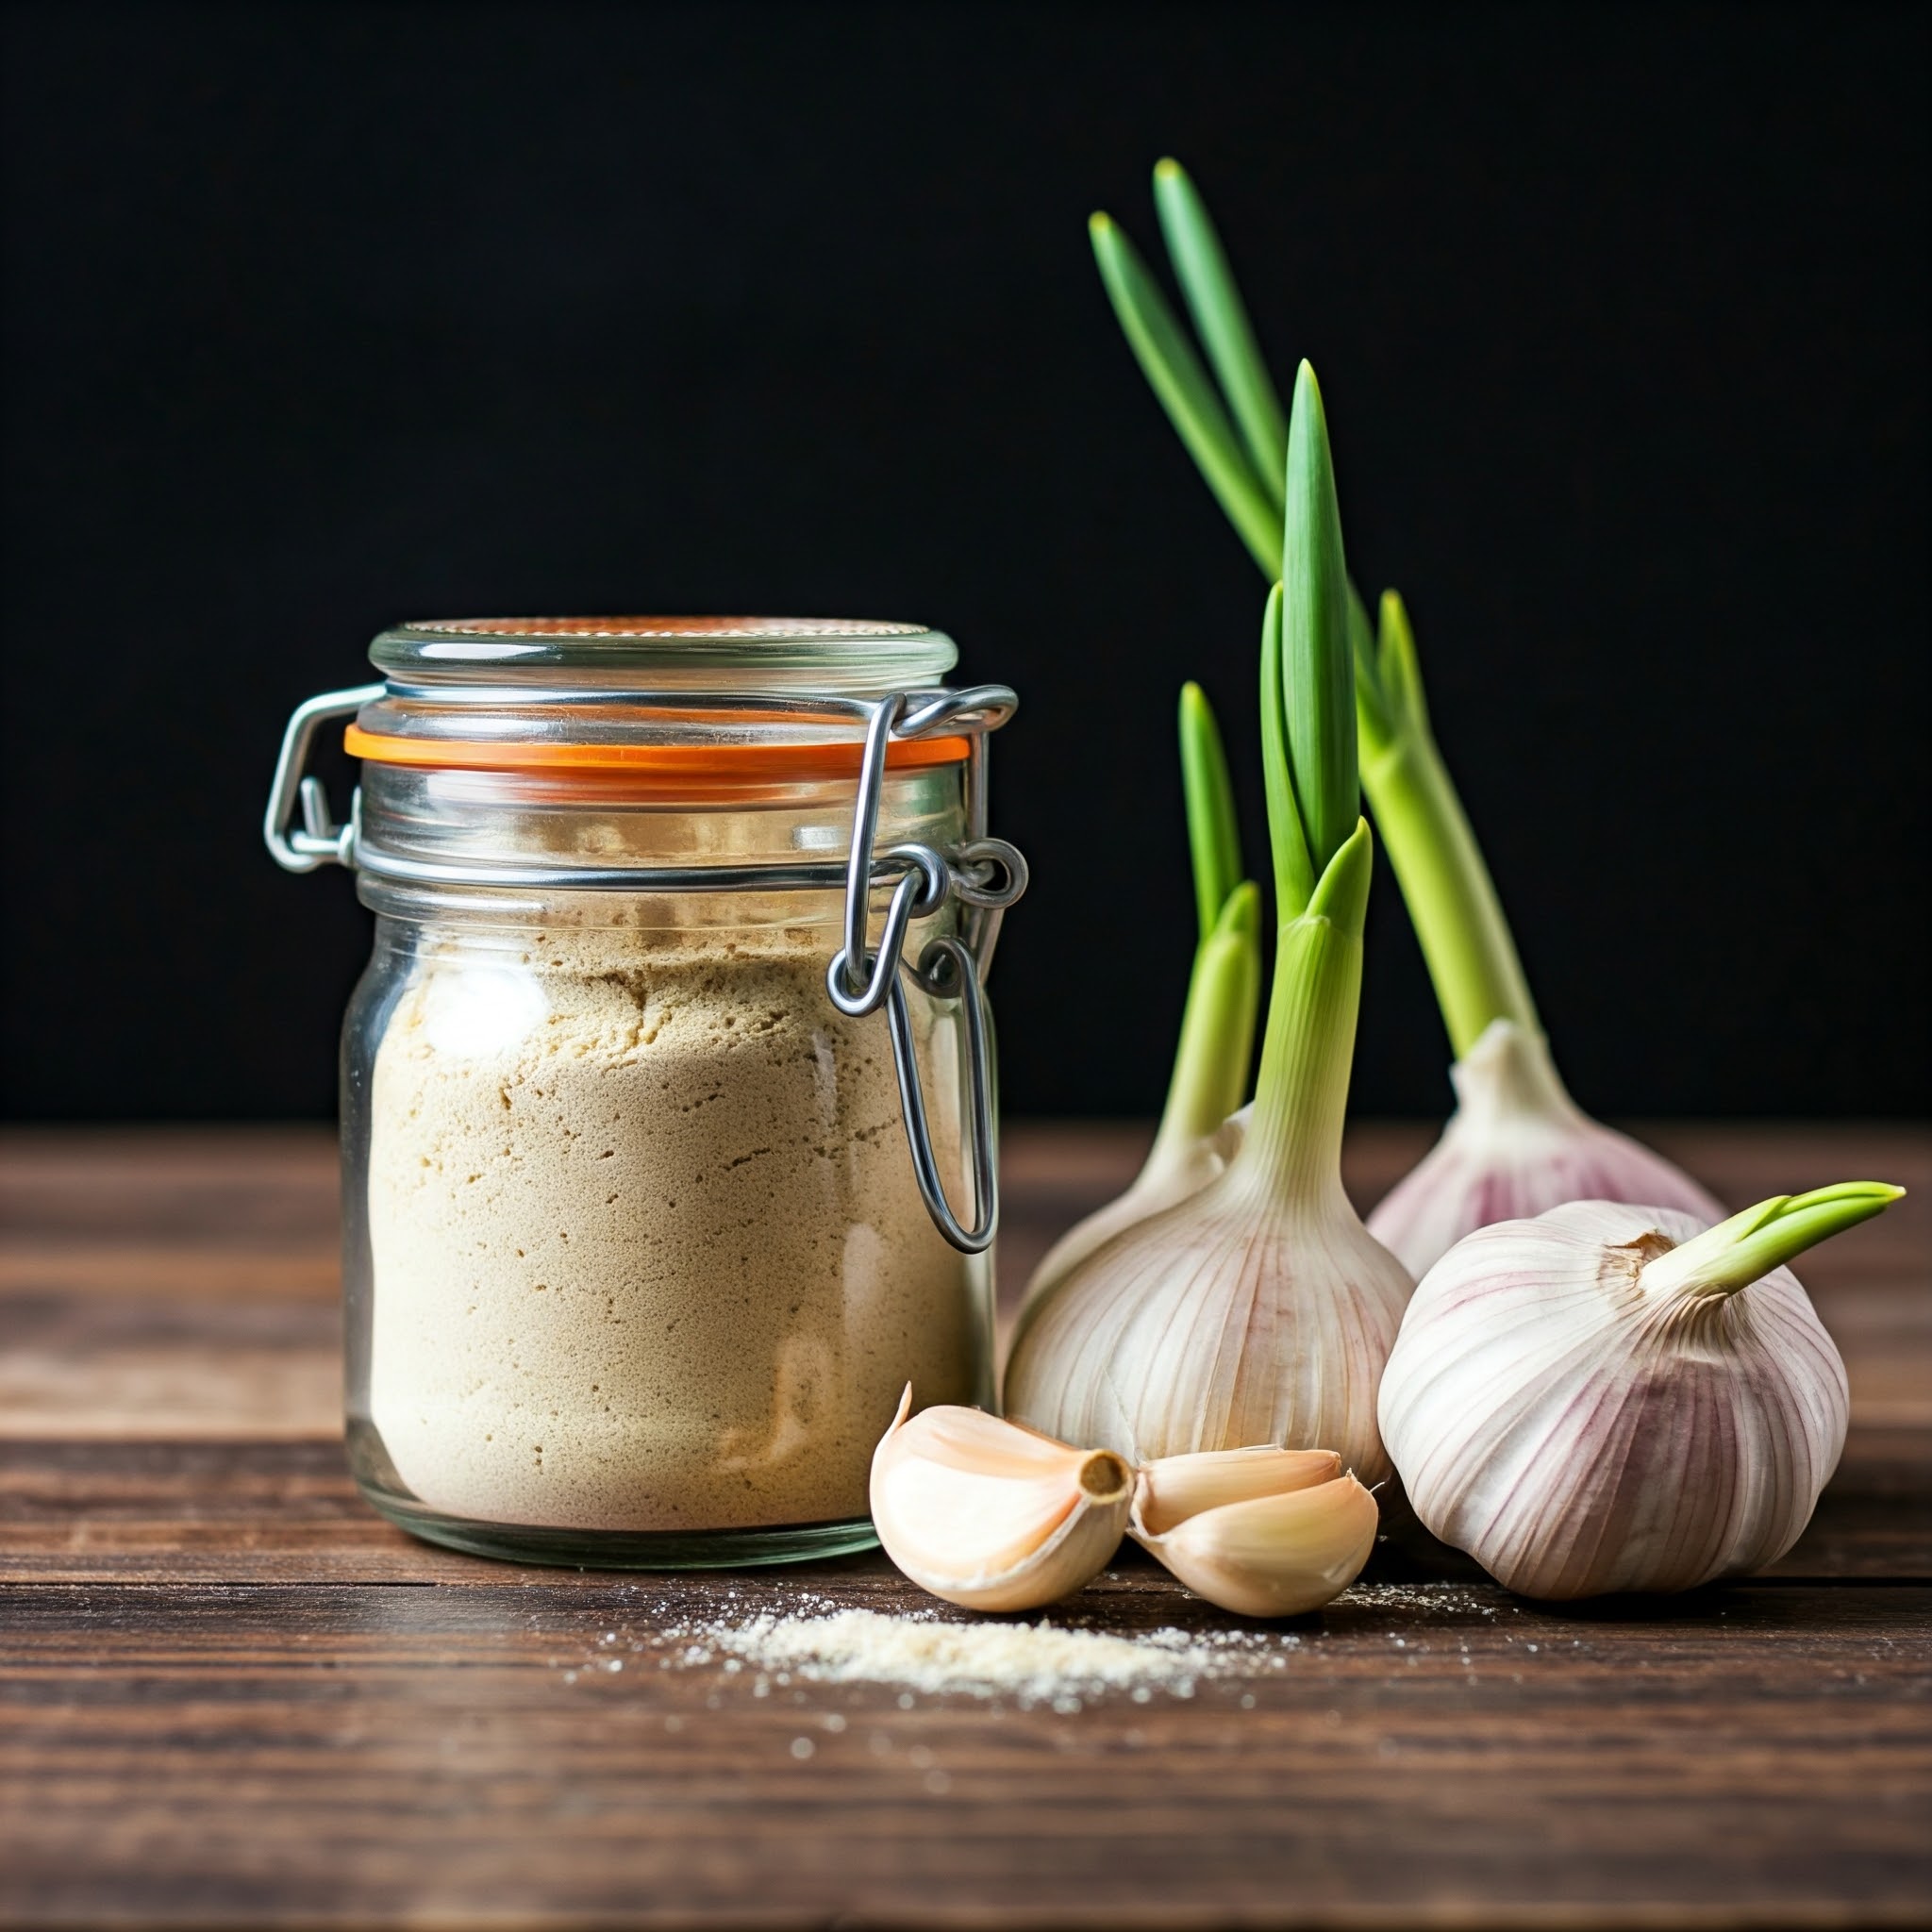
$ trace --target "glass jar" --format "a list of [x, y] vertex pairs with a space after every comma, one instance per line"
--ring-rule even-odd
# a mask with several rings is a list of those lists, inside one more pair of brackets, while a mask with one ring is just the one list
[[[985, 834], [985, 738], [1015, 707], [1005, 688], [940, 689], [958, 654], [944, 635], [911, 625], [750, 620], [518, 620], [407, 625], [378, 636], [370, 653], [387, 682], [310, 701], [291, 719], [266, 827], [272, 851], [290, 869], [347, 863], [376, 917], [374, 952], [344, 1024], [341, 1112], [348, 1457], [368, 1500], [412, 1533], [478, 1554], [596, 1566], [674, 1567], [779, 1561], [866, 1547], [869, 1457], [909, 1380], [918, 1405], [991, 1399], [992, 1060], [980, 985], [1003, 909], [1024, 887], [1019, 855]], [[353, 712], [345, 745], [363, 764], [355, 811], [339, 826], [304, 763], [315, 730]]]

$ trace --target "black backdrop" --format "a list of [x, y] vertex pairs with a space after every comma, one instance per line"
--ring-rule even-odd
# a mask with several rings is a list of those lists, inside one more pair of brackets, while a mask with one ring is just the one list
[[[366, 638], [393, 617], [563, 609], [762, 610], [924, 618], [959, 637], [969, 673], [1015, 682], [1026, 703], [997, 754], [996, 821], [1036, 865], [995, 976], [1010, 1111], [1147, 1111], [1158, 1102], [1191, 936], [1170, 724], [1176, 684], [1200, 675], [1234, 725], [1259, 865], [1258, 785], [1247, 717], [1261, 587], [1144, 392], [1096, 287], [1082, 220], [1104, 204], [1150, 242], [1149, 164], [1179, 153], [1215, 204], [1284, 380], [1305, 352], [1324, 376], [1357, 576], [1402, 586], [1417, 620], [1438, 725], [1514, 916], [1551, 1032], [1579, 1096], [1601, 1112], [1906, 1112], [1924, 1103], [1926, 929], [1926, 35], [1924, 12], [1087, 8], [90, 6], [6, 14], [6, 1106], [26, 1119], [317, 1115], [331, 1108], [335, 1020], [368, 941], [344, 876], [284, 877], [256, 830], [277, 731], [295, 699], [359, 679]], [[1385, 875], [1374, 917], [1356, 1101], [1364, 1111], [1440, 1111], [1446, 1054], [1414, 946]]]

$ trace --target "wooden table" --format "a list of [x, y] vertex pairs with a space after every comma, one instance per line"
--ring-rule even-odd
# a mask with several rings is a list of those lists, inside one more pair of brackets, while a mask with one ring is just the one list
[[[0, 1142], [0, 1920], [9, 1924], [458, 1925], [1759, 1925], [1924, 1923], [1932, 1913], [1932, 1141], [1913, 1130], [1722, 1128], [1655, 1135], [1734, 1202], [1845, 1176], [1896, 1178], [1918, 1191], [1900, 1209], [1812, 1257], [1805, 1274], [1851, 1366], [1855, 1424], [1843, 1466], [1802, 1544], [1768, 1577], [1668, 1603], [1544, 1611], [1515, 1601], [1443, 1554], [1387, 1543], [1362, 1584], [1303, 1626], [1289, 1667], [1257, 1683], [1203, 1683], [1191, 1699], [1104, 1697], [1074, 1714], [860, 1686], [756, 1688], [746, 1673], [652, 1668], [665, 1624], [715, 1613], [722, 1582], [496, 1566], [416, 1545], [358, 1503], [339, 1455], [332, 1146], [313, 1130], [18, 1135]], [[1053, 1231], [1117, 1189], [1137, 1158], [1136, 1134], [1015, 1128], [1008, 1134], [1006, 1280], [1018, 1284]], [[1110, 1628], [1225, 1625], [1134, 1552], [1066, 1608], [1066, 1620]], [[745, 1610], [815, 1596], [888, 1609], [925, 1603], [878, 1557], [731, 1578]], [[1422, 1132], [1388, 1127], [1355, 1136], [1350, 1184], [1372, 1198], [1424, 1144]]]

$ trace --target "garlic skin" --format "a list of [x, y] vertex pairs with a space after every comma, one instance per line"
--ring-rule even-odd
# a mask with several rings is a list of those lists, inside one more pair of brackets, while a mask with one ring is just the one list
[[1648, 1272], [1706, 1227], [1706, 1217], [1593, 1199], [1484, 1227], [1461, 1240], [1421, 1280], [1381, 1382], [1381, 1430], [1419, 1518], [1440, 1539], [1469, 1553], [1509, 1590], [1555, 1601], [1615, 1591], [1673, 1591], [1764, 1567], [1795, 1543], [1841, 1453], [1849, 1410], [1844, 1365], [1794, 1275], [1779, 1265], [1740, 1288]]
[[[1139, 1174], [1124, 1193], [1066, 1231], [1044, 1257], [1028, 1284], [1022, 1307], [1033, 1303], [1114, 1236], [1196, 1192], [1224, 1170], [1241, 1141], [1240, 1131], [1230, 1134], [1226, 1117], [1244, 1091], [1260, 996], [1260, 899], [1258, 888], [1247, 880], [1231, 885], [1211, 922], [1206, 925], [1192, 967], [1174, 1067], [1156, 1140]], [[1205, 700], [1191, 685], [1195, 711], [1213, 728]], [[1184, 746], [1190, 706], [1184, 693]], [[1191, 795], [1191, 828], [1198, 812]], [[1211, 741], [1218, 759], [1219, 738]]]
[[[1302, 1615], [1330, 1601], [1357, 1578], [1373, 1550], [1379, 1515], [1372, 1494], [1351, 1475], [1339, 1474], [1333, 1452], [1287, 1452], [1264, 1449], [1171, 1458], [1149, 1465], [1137, 1481], [1129, 1533], [1193, 1592], [1233, 1613], [1262, 1618]], [[1224, 1488], [1250, 1488], [1254, 1493], [1191, 1509], [1182, 1506]], [[1214, 1471], [1187, 1471], [1182, 1465], [1220, 1463]]]
[[1009, 1415], [1055, 1437], [1104, 1444], [1132, 1463], [1268, 1441], [1301, 1448], [1333, 1444], [1343, 1463], [1373, 1483], [1390, 1473], [1376, 1422], [1375, 1391], [1412, 1285], [1399, 1262], [1369, 1236], [1342, 1197], [1312, 1206], [1281, 1199], [1232, 1168], [1208, 1189], [1114, 1238], [1033, 1306], [1008, 1367], [1004, 1403]]
[[1048, 1251], [1029, 1281], [1022, 1306], [1036, 1302], [1062, 1278], [1118, 1234], [1189, 1198], [1224, 1173], [1239, 1145], [1247, 1122], [1245, 1109], [1209, 1133], [1158, 1144], [1128, 1190], [1070, 1228]]
[[1110, 1452], [1077, 1449], [975, 1409], [940, 1405], [910, 1416], [911, 1390], [908, 1384], [893, 1422], [874, 1452], [870, 1483], [871, 1512], [881, 1544], [905, 1574], [933, 1595], [978, 1610], [1011, 1611], [1043, 1607], [1077, 1590], [1102, 1570], [1121, 1542], [1133, 1499], [1132, 1472]]
[[1459, 1104], [1434, 1148], [1369, 1214], [1367, 1227], [1419, 1278], [1467, 1234], [1493, 1223], [1535, 1216], [1569, 1201], [1593, 1200], [1641, 1203], [1688, 1212], [1709, 1224], [1722, 1219], [1727, 1210], [1690, 1176], [1661, 1156], [1584, 1114], [1562, 1086], [1541, 1031], [1509, 1019], [1493, 1019], [1451, 1073]]

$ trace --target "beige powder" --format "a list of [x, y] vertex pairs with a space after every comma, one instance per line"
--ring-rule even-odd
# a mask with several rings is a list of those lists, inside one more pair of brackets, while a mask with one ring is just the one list
[[1022, 1708], [1046, 1703], [1062, 1711], [1078, 1711], [1085, 1701], [1123, 1690], [1141, 1703], [1155, 1690], [1188, 1699], [1201, 1681], [1259, 1676], [1283, 1670], [1302, 1640], [1293, 1633], [1155, 1628], [1131, 1634], [1035, 1622], [994, 1620], [961, 1623], [936, 1611], [903, 1615], [827, 1606], [802, 1613], [764, 1612], [740, 1620], [721, 1619], [665, 1632], [675, 1645], [661, 1662], [671, 1668], [717, 1666], [729, 1674], [750, 1665], [764, 1682], [895, 1683], [927, 1695], [962, 1694], [983, 1699], [1009, 1698]]
[[[426, 959], [391, 1015], [374, 1063], [369, 1195], [372, 1261], [371, 1415], [400, 1477], [428, 1506], [476, 1520], [560, 1527], [670, 1532], [814, 1523], [864, 1516], [870, 1454], [908, 1378], [921, 1404], [985, 1400], [986, 1270], [950, 1248], [933, 1227], [910, 1171], [885, 1017], [845, 1021], [824, 993], [825, 935], [809, 931], [706, 948], [631, 931], [561, 928], [532, 935], [523, 949], [456, 948]], [[955, 1025], [914, 1000], [931, 1108], [950, 1184], [960, 1168], [948, 1095], [957, 1092]]]

